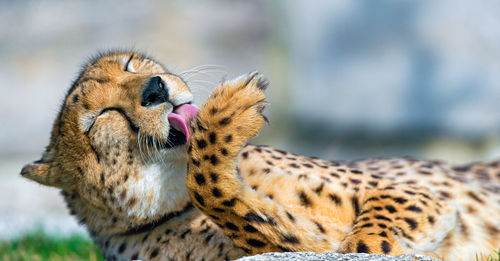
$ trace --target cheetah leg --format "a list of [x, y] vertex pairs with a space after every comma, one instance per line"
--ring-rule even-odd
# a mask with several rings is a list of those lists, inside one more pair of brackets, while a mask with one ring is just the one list
[[426, 189], [402, 184], [395, 184], [367, 192], [351, 231], [341, 244], [340, 252], [355, 252], [376, 253], [396, 255], [407, 253], [418, 253], [437, 257], [433, 252], [453, 229], [456, 223], [457, 213], [455, 208], [437, 198]]
[[334, 242], [328, 237], [322, 234], [318, 225], [304, 216], [292, 214], [279, 204], [258, 194], [242, 181], [238, 173], [236, 162], [238, 154], [249, 138], [257, 135], [265, 119], [261, 114], [266, 103], [264, 92], [267, 84], [262, 75], [253, 73], [224, 83], [215, 90], [208, 100], [200, 109], [196, 121], [191, 125], [192, 137], [188, 146], [189, 159], [186, 184], [195, 205], [212, 219], [234, 242], [248, 253], [253, 254], [275, 251], [312, 251], [321, 252], [329, 250], [337, 250], [340, 242]]

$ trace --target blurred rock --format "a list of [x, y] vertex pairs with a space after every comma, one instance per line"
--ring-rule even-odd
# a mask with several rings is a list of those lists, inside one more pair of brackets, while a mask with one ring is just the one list
[[323, 253], [301, 252], [296, 252], [294, 253], [269, 253], [237, 259], [239, 261], [270, 261], [274, 260], [279, 261], [326, 261], [330, 260], [341, 261], [437, 261], [439, 260], [431, 257], [410, 254], [397, 256], [378, 255], [370, 254], [341, 254], [330, 252]]

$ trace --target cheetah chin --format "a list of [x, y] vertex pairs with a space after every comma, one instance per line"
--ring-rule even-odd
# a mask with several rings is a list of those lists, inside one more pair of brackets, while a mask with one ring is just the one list
[[374, 159], [351, 161], [329, 161], [301, 156], [266, 146], [247, 145], [248, 140], [258, 134], [266, 118], [262, 113], [267, 103], [264, 91], [269, 85], [261, 73], [253, 72], [222, 83], [199, 109], [193, 106], [193, 96], [188, 86], [189, 75], [203, 69], [197, 69], [175, 74], [153, 59], [135, 52], [111, 52], [98, 55], [87, 63], [68, 91], [52, 129], [50, 142], [40, 160], [28, 164], [20, 171], [24, 177], [45, 185], [59, 188], [72, 215], [87, 229], [107, 260], [225, 260], [272, 251], [357, 252], [397, 255], [405, 253], [419, 253], [449, 260], [475, 260], [499, 250], [500, 242], [500, 161], [454, 166], [438, 161], [427, 161], [408, 158]]

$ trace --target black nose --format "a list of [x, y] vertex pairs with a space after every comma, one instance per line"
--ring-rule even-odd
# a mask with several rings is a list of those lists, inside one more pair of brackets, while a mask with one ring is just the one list
[[141, 105], [144, 106], [151, 106], [166, 102], [167, 102], [169, 97], [168, 90], [167, 90], [165, 82], [158, 76], [151, 78], [148, 83], [142, 94], [142, 100]]

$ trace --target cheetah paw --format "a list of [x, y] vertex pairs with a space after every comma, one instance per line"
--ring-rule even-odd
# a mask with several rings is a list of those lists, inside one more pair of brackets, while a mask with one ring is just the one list
[[222, 142], [231, 143], [236, 146], [242, 146], [248, 139], [253, 137], [258, 134], [264, 121], [267, 121], [266, 117], [261, 114], [266, 104], [264, 91], [269, 84], [262, 74], [256, 72], [252, 72], [221, 84], [211, 95], [206, 102], [200, 109], [198, 115], [197, 128], [201, 131], [211, 130], [215, 137], [220, 137]]

